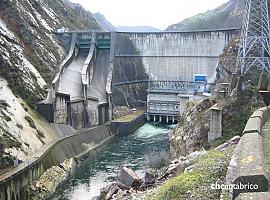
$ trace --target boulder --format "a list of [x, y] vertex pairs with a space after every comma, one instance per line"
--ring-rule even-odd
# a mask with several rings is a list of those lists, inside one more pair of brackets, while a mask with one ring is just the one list
[[142, 189], [143, 189], [153, 186], [155, 183], [156, 176], [154, 174], [147, 172], [146, 172], [143, 178], [142, 183], [142, 187], [141, 185]]
[[117, 190], [119, 191], [115, 194], [113, 194], [112, 198], [113, 200], [117, 200], [124, 199], [125, 195], [126, 196], [124, 191], [120, 189], [121, 190]]
[[173, 164], [169, 165], [168, 170], [167, 168], [166, 174], [175, 176], [176, 175], [184, 170], [184, 167], [182, 166], [178, 163], [179, 164]]
[[111, 186], [109, 188], [108, 192], [106, 196], [106, 200], [112, 199], [114, 194], [117, 194], [121, 189], [118, 185], [117, 183], [113, 183], [115, 184], [111, 184]]
[[118, 179], [122, 186], [123, 185], [129, 187], [134, 187], [136, 188], [140, 186], [141, 184], [141, 180], [139, 176], [131, 169], [126, 167], [125, 167], [121, 169], [118, 176]]

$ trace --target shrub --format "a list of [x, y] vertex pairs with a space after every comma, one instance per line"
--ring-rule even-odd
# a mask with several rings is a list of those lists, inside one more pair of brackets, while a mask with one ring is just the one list
[[25, 120], [29, 123], [29, 126], [35, 129], [36, 129], [36, 126], [34, 120], [29, 116], [25, 116]]
[[10, 105], [4, 100], [0, 100], [0, 108], [2, 108], [7, 109], [5, 108], [10, 107]]
[[168, 164], [170, 160], [170, 155], [168, 151], [163, 150], [159, 152], [155, 151], [154, 151], [150, 153], [145, 155], [144, 157], [145, 163], [149, 168], [156, 169], [156, 170], [160, 169]]
[[38, 137], [43, 138], [45, 138], [45, 134], [41, 131], [38, 129], [37, 130]]
[[28, 112], [28, 108], [24, 103], [20, 103], [23, 108], [26, 112]]

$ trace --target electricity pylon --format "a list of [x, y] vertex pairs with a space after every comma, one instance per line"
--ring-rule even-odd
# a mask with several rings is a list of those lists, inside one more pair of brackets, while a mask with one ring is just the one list
[[249, 69], [253, 68], [258, 67], [270, 73], [270, 63], [269, 59], [270, 51], [270, 44], [269, 40], [270, 34], [269, 22], [268, 5], [267, 0], [245, 0], [245, 6], [241, 33], [240, 44], [237, 59], [237, 63], [240, 70], [241, 75], [245, 74]]

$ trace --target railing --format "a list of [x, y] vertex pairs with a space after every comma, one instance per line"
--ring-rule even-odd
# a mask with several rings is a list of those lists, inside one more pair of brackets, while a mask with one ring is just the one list
[[94, 43], [92, 43], [90, 47], [90, 50], [87, 58], [82, 69], [81, 74], [82, 81], [83, 93], [85, 100], [87, 97], [87, 88], [91, 82], [92, 80], [93, 74], [93, 70], [94, 72], [93, 66], [91, 66], [92, 59], [94, 59], [95, 49], [96, 48]]
[[112, 82], [113, 71], [114, 61], [114, 56], [115, 40], [115, 34], [113, 31], [111, 34], [111, 39], [110, 54], [110, 58], [109, 67], [107, 79], [106, 86], [106, 93], [110, 95], [111, 95], [112, 91], [111, 92]]

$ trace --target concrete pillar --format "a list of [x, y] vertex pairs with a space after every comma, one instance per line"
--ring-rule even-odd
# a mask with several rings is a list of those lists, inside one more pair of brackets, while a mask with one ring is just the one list
[[210, 142], [218, 138], [222, 137], [222, 109], [215, 105], [211, 108], [210, 113], [210, 130], [208, 134], [208, 142]]
[[263, 73], [261, 73], [259, 80], [258, 86], [259, 90], [263, 91], [267, 91], [268, 87], [268, 82], [269, 80], [267, 74]]
[[238, 80], [236, 88], [238, 93], [242, 92], [242, 87], [243, 77], [242, 74], [239, 78], [238, 76]]
[[111, 122], [112, 121], [112, 117], [113, 113], [112, 114], [113, 111], [111, 98], [111, 94], [109, 94], [108, 97], [109, 101], [108, 114], [108, 121]]
[[175, 118], [176, 117], [172, 116], [172, 121], [173, 125], [175, 122]]
[[166, 122], [168, 125], [169, 121], [169, 116], [166, 116]]
[[156, 119], [156, 116], [154, 114], [154, 119], [153, 119], [155, 123]]
[[237, 73], [233, 73], [230, 81], [230, 87], [228, 88], [230, 88], [228, 92], [231, 93], [231, 91], [233, 91], [237, 85], [237, 75], [238, 77]]
[[163, 122], [162, 121], [162, 116], [160, 114], [159, 119], [159, 123]]
[[146, 117], [148, 122], [150, 121], [150, 117], [148, 113]]

